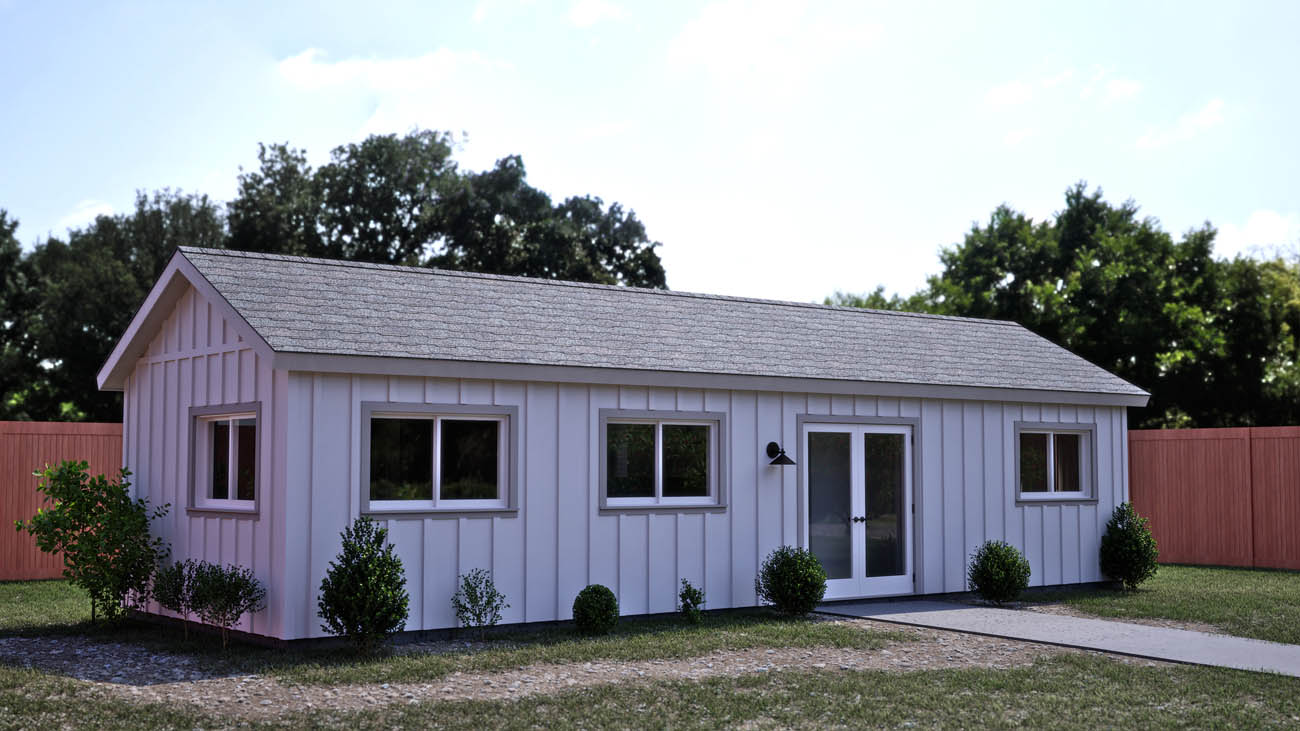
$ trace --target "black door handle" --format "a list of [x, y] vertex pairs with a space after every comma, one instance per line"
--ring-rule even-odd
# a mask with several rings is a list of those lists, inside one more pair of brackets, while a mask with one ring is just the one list
[[868, 518], [864, 516], [856, 516], [851, 518], [851, 522], [857, 523], [862, 522], [864, 523], [867, 522]]

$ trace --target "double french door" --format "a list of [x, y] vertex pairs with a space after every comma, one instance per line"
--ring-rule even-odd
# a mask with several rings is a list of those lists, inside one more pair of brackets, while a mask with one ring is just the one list
[[912, 449], [911, 426], [889, 425], [827, 424], [804, 424], [803, 483], [806, 489], [807, 548], [819, 558], [828, 575], [826, 599], [907, 594], [913, 593]]

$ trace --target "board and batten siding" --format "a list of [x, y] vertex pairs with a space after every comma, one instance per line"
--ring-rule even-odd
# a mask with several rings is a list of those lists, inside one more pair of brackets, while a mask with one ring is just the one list
[[[762, 449], [774, 439], [795, 453], [799, 415], [898, 417], [915, 419], [919, 466], [915, 488], [917, 593], [963, 592], [966, 559], [985, 539], [1004, 539], [1022, 549], [1032, 565], [1034, 586], [1100, 580], [1097, 555], [1099, 538], [1112, 509], [1127, 496], [1126, 416], [1123, 407], [1081, 407], [970, 401], [840, 396], [794, 393], [683, 389], [292, 372], [267, 381], [267, 398], [284, 428], [275, 445], [283, 495], [268, 494], [283, 525], [270, 546], [283, 560], [271, 578], [280, 599], [269, 627], [288, 639], [322, 636], [315, 603], [321, 579], [340, 548], [340, 531], [361, 513], [361, 423], [363, 402], [510, 406], [518, 409], [519, 502], [517, 515], [382, 518], [405, 569], [411, 601], [407, 630], [449, 628], [457, 623], [449, 602], [459, 574], [478, 568], [488, 569], [509, 603], [504, 623], [567, 620], [577, 591], [591, 582], [614, 589], [624, 615], [674, 611], [679, 579], [685, 578], [705, 590], [708, 608], [754, 606], [753, 580], [761, 558], [778, 545], [803, 543], [798, 468], [770, 467]], [[598, 508], [599, 412], [610, 409], [726, 412], [729, 481], [725, 512], [601, 513]], [[1016, 505], [1014, 423], [1018, 421], [1096, 425], [1096, 505]], [[258, 567], [271, 568], [260, 552], [267, 544], [250, 539], [249, 549]], [[191, 530], [224, 531], [226, 526], [191, 522]]]
[[[268, 587], [268, 610], [241, 619], [238, 630], [273, 636], [281, 635], [276, 604], [283, 601], [281, 563], [274, 560], [284, 539], [275, 527], [283, 524], [283, 504], [273, 485], [284, 483], [275, 477], [275, 456], [284, 454], [283, 445], [274, 443], [279, 414], [283, 413], [283, 377], [278, 385], [268, 360], [259, 356], [206, 299], [191, 289], [183, 294], [127, 380], [123, 405], [123, 461], [130, 471], [135, 495], [147, 499], [151, 506], [171, 504], [165, 517], [153, 522], [154, 530], [171, 546], [171, 561], [191, 559], [248, 567]], [[257, 517], [188, 512], [190, 407], [255, 402], [262, 403], [261, 420], [258, 424], [259, 513]], [[153, 604], [151, 611], [168, 614]]]

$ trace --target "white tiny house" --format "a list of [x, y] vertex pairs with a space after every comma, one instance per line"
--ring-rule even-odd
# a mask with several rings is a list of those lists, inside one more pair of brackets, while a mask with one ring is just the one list
[[1029, 557], [1034, 586], [1097, 581], [1099, 540], [1112, 508], [1127, 498], [1126, 407], [1145, 405], [1147, 393], [1012, 323], [941, 317], [183, 247], [176, 253], [98, 376], [100, 388], [124, 391], [124, 456], [138, 496], [173, 508], [157, 527], [177, 557], [248, 566], [268, 587], [267, 609], [244, 621], [243, 631], [288, 640], [321, 636], [316, 593], [345, 527], [360, 514], [383, 522], [404, 566], [411, 601], [408, 631], [455, 627], [450, 601], [459, 574], [487, 568], [509, 601], [506, 622], [567, 620], [576, 592], [591, 582], [612, 588], [625, 615], [673, 611], [681, 577], [705, 589], [708, 608], [753, 606], [753, 579], [764, 555], [783, 543], [809, 548], [829, 571], [828, 599], [962, 592], [966, 558], [985, 539], [1006, 539]]

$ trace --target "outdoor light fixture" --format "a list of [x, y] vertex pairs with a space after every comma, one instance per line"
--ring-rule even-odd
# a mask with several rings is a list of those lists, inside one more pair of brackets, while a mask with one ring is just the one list
[[793, 460], [789, 458], [777, 442], [773, 441], [767, 445], [766, 450], [767, 456], [773, 460], [769, 464], [781, 466], [796, 464]]

